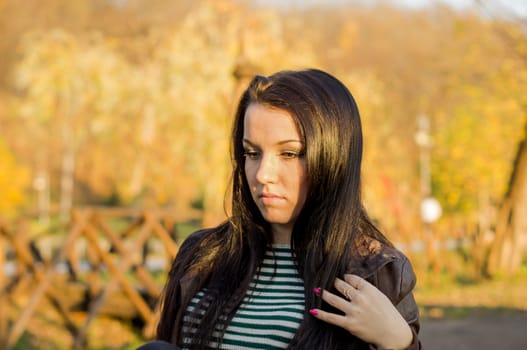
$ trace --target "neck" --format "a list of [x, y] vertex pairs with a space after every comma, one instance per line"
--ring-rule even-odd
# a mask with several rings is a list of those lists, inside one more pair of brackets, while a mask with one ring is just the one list
[[272, 229], [273, 243], [276, 244], [290, 244], [291, 242], [292, 226], [288, 225], [276, 224], [272, 224]]

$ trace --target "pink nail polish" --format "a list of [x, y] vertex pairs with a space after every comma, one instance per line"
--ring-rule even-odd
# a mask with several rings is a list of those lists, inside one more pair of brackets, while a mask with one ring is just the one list
[[321, 292], [321, 288], [317, 287], [313, 289], [314, 293], [318, 296], [320, 296]]
[[318, 315], [318, 311], [314, 309], [310, 309], [309, 312], [311, 315], [316, 316]]

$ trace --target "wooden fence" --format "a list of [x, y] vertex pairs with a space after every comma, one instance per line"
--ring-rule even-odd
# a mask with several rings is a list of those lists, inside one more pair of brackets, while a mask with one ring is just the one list
[[[35, 234], [35, 227], [29, 226], [31, 221], [23, 221], [17, 225], [10, 225], [0, 220], [0, 349], [11, 349], [18, 343], [32, 321], [37, 319], [41, 309], [52, 308], [69, 336], [72, 349], [84, 349], [89, 347], [88, 331], [96, 319], [109, 316], [125, 320], [132, 320], [145, 339], [153, 337], [158, 317], [160, 293], [171, 262], [178, 251], [177, 242], [185, 237], [177, 237], [177, 223], [193, 220], [196, 226], [201, 226], [201, 213], [180, 214], [158, 210], [135, 211], [113, 208], [75, 208], [67, 228], [61, 227], [41, 235]], [[493, 235], [465, 222], [446, 222], [434, 228], [430, 227], [419, 235], [419, 225], [415, 225], [412, 236], [391, 237], [411, 259], [418, 274], [420, 283], [434, 282], [443, 273], [454, 276], [467, 274], [477, 277], [481, 272], [486, 253], [493, 240]], [[470, 270], [460, 271], [466, 264]]]
[[[24, 221], [14, 227], [0, 221], [0, 349], [12, 349], [27, 329], [28, 325], [44, 305], [54, 308], [71, 337], [72, 349], [87, 348], [87, 332], [94, 319], [104, 314], [111, 314], [117, 317], [136, 319], [145, 338], [152, 338], [159, 311], [159, 298], [167, 271], [173, 258], [178, 252], [176, 223], [189, 220], [200, 220], [199, 213], [191, 213], [181, 216], [165, 211], [137, 211], [103, 208], [79, 208], [74, 210], [66, 232], [38, 237], [30, 233], [29, 222]], [[84, 313], [81, 321], [72, 315], [80, 310]], [[122, 308], [123, 302], [128, 306]]]

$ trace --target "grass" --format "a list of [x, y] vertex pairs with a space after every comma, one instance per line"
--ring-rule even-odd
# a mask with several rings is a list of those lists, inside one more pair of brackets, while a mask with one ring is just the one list
[[450, 278], [444, 275], [436, 276], [434, 280], [429, 279], [426, 283], [417, 286], [414, 293], [417, 302], [420, 307], [422, 316], [433, 318], [455, 318], [464, 317], [476, 312], [513, 312], [517, 310], [527, 311], [527, 266], [523, 266], [518, 273], [508, 276], [504, 275], [495, 277], [491, 279], [464, 279], [457, 276]]

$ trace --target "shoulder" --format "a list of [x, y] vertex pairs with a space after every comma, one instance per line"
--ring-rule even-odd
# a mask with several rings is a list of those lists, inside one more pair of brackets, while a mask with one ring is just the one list
[[226, 232], [228, 228], [229, 224], [228, 223], [224, 223], [214, 228], [207, 228], [201, 229], [192, 233], [182, 242], [179, 250], [178, 255], [183, 254], [198, 247], [207, 242], [212, 242], [219, 239], [219, 234]]
[[181, 244], [172, 265], [171, 274], [178, 273], [178, 271], [190, 269], [197, 267], [203, 263], [203, 260], [211, 259], [218, 250], [218, 248], [222, 234], [228, 229], [228, 224], [224, 223], [216, 227], [203, 229], [191, 233]]
[[385, 257], [386, 261], [372, 276], [372, 282], [392, 300], [395, 304], [399, 303], [402, 299], [414, 289], [416, 282], [416, 277], [409, 259], [401, 252], [395, 248], [391, 247], [385, 247], [383, 254]]
[[348, 264], [348, 268], [351, 272], [359, 275], [366, 279], [389, 297], [392, 302], [396, 304], [412, 291], [416, 283], [416, 277], [411, 264], [406, 255], [394, 247], [370, 238], [364, 240], [359, 256], [355, 254], [355, 258]]
[[197, 246], [199, 246], [201, 241], [210, 234], [209, 230], [199, 230], [192, 233], [185, 239], [183, 241], [180, 246], [177, 254], [175, 258], [175, 261], [186, 259], [191, 252], [195, 250]]
[[182, 241], [180, 248], [180, 252], [194, 247], [200, 244], [200, 243], [204, 238], [209, 236], [215, 232], [211, 229], [201, 229], [199, 230], [194, 232], [190, 234], [187, 238]]

